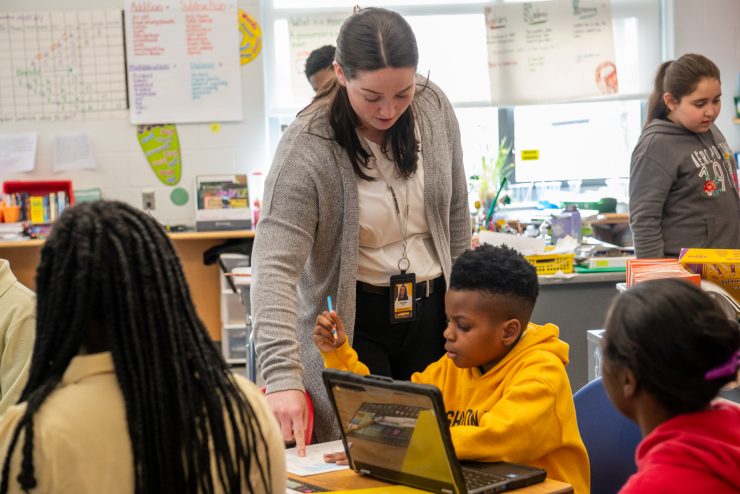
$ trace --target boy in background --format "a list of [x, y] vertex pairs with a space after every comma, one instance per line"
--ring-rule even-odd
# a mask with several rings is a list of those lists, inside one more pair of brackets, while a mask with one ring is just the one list
[[[545, 468], [549, 478], [570, 483], [576, 494], [589, 492], [590, 484], [588, 456], [578, 430], [570, 385], [565, 369], [568, 359], [568, 345], [557, 338], [560, 330], [553, 324], [537, 325], [529, 321], [538, 295], [538, 281], [535, 269], [514, 249], [484, 245], [462, 254], [453, 265], [449, 289], [445, 297], [445, 309], [449, 322], [444, 332], [446, 355], [423, 371], [412, 375], [410, 381], [435, 385], [441, 390], [450, 426], [452, 441], [459, 459], [491, 462], [505, 461]], [[347, 340], [342, 321], [335, 311], [318, 315], [313, 340], [321, 352], [327, 367], [368, 375], [368, 368], [360, 362]]]
[[0, 417], [6, 409], [16, 403], [27, 380], [29, 367], [34, 344], [36, 300], [35, 294], [16, 279], [7, 260], [0, 259]]
[[315, 93], [328, 80], [334, 77], [334, 69], [333, 65], [336, 47], [330, 45], [326, 45], [312, 51], [307, 58], [305, 65], [305, 74]]

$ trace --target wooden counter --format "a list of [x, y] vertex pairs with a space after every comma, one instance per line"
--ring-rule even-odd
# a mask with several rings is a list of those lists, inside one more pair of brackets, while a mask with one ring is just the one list
[[[197, 312], [214, 340], [220, 340], [221, 334], [219, 268], [217, 264], [203, 265], [203, 253], [208, 249], [220, 244], [229, 239], [253, 239], [255, 234], [253, 230], [239, 230], [237, 231], [203, 232], [184, 232], [170, 233], [169, 236], [180, 258]], [[0, 241], [0, 258], [8, 260], [15, 276], [25, 285], [35, 291], [35, 274], [44, 240], [30, 239], [14, 241]]]

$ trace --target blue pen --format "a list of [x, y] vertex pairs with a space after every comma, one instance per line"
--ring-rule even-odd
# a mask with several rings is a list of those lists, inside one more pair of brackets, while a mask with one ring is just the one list
[[[330, 313], [333, 311], [332, 303], [332, 299], [330, 295], [328, 295], [327, 298], [328, 309]], [[333, 336], [336, 341], [338, 339], [336, 328], [333, 327], [331, 331]]]

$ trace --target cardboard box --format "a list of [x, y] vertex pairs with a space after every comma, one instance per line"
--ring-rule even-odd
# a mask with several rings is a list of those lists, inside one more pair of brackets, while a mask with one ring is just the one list
[[740, 249], [713, 249], [683, 248], [680, 253], [679, 262], [692, 272], [700, 275], [702, 279], [714, 282], [726, 290], [736, 301], [740, 302]]

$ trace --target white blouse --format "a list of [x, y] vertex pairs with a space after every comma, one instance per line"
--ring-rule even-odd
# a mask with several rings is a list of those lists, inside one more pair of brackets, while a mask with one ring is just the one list
[[[357, 280], [379, 286], [389, 286], [389, 276], [400, 273], [398, 262], [402, 255], [402, 245], [403, 241], [402, 226], [406, 228], [407, 243], [406, 256], [410, 262], [408, 272], [416, 274], [417, 282], [432, 279], [440, 275], [442, 270], [429, 229], [424, 208], [424, 172], [422, 154], [418, 152], [418, 163], [416, 172], [407, 180], [399, 176], [395, 169], [394, 162], [382, 153], [379, 145], [369, 140], [365, 140], [372, 151], [368, 169], [362, 169], [367, 174], [377, 180], [370, 182], [357, 177], [359, 205], [359, 248]], [[393, 197], [388, 186], [392, 187], [396, 195], [401, 216], [396, 214]]]

